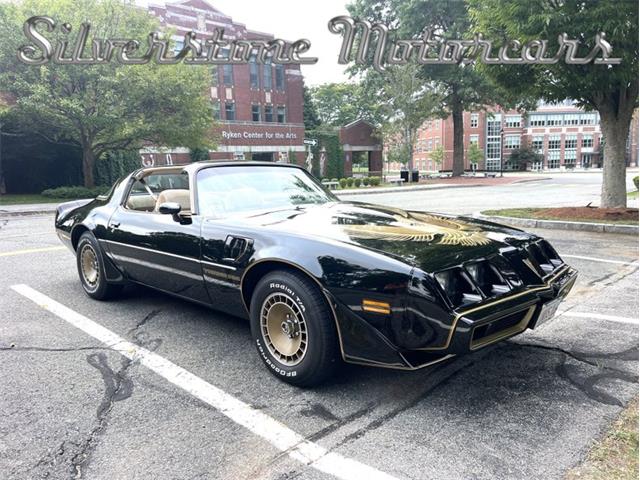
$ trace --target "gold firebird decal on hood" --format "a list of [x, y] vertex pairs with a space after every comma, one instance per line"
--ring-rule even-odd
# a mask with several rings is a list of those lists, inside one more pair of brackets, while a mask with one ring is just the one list
[[475, 246], [489, 244], [490, 240], [480, 228], [458, 220], [417, 212], [407, 212], [397, 209], [391, 209], [393, 219], [386, 224], [341, 224], [344, 231], [353, 238], [398, 241], [430, 242], [437, 239], [437, 244], [448, 245]]

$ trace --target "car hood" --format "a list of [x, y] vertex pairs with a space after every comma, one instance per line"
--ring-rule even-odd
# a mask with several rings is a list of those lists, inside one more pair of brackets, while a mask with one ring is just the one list
[[427, 271], [440, 270], [472, 259], [485, 257], [498, 252], [505, 247], [514, 246], [530, 241], [536, 237], [516, 229], [467, 217], [457, 217], [440, 214], [421, 212], [357, 202], [338, 202], [328, 204], [257, 213], [235, 221], [245, 226], [258, 227], [307, 236], [327, 238], [356, 245], [385, 254]]

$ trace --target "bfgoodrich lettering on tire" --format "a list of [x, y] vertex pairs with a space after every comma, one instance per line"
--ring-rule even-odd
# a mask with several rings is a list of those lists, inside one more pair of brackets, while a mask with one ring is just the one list
[[104, 262], [101, 249], [95, 237], [89, 232], [85, 232], [81, 236], [78, 242], [76, 253], [77, 266], [78, 272], [82, 286], [86, 293], [91, 297], [98, 300], [105, 300], [111, 298], [121, 291], [122, 285], [109, 284], [106, 280]]
[[332, 374], [339, 363], [339, 349], [337, 332], [331, 311], [323, 295], [312, 281], [302, 274], [292, 271], [280, 270], [269, 273], [258, 282], [251, 300], [251, 332], [260, 357], [272, 374], [284, 381], [299, 386], [310, 386], [319, 384]]

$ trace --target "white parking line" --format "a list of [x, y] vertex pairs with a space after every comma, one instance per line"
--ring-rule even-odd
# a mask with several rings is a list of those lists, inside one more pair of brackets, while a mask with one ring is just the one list
[[592, 313], [585, 313], [569, 311], [559, 313], [558, 317], [559, 316], [564, 316], [578, 318], [590, 318], [609, 321], [619, 323], [639, 325], [640, 324], [640, 320], [636, 318], [615, 316], [602, 314]]
[[610, 263], [614, 264], [629, 265], [636, 263], [635, 261], [633, 262], [614, 260], [605, 259], [585, 256], [565, 254], [560, 255], [567, 258], [573, 258], [587, 260], [597, 262]]
[[130, 359], [136, 361], [190, 394], [213, 407], [233, 421], [266, 440], [279, 450], [287, 453], [290, 457], [318, 470], [341, 479], [352, 480], [365, 478], [369, 480], [393, 480], [393, 477], [372, 467], [329, 451], [325, 448], [307, 440], [278, 421], [257, 410], [181, 367], [150, 351], [126, 340], [99, 324], [61, 304], [27, 285], [21, 284], [10, 287], [15, 291], [65, 321]]

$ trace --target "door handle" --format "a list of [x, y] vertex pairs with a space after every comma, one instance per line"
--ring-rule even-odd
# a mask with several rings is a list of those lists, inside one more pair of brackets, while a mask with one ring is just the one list
[[113, 228], [114, 229], [119, 227], [120, 226], [120, 222], [110, 222], [109, 224], [109, 228]]

